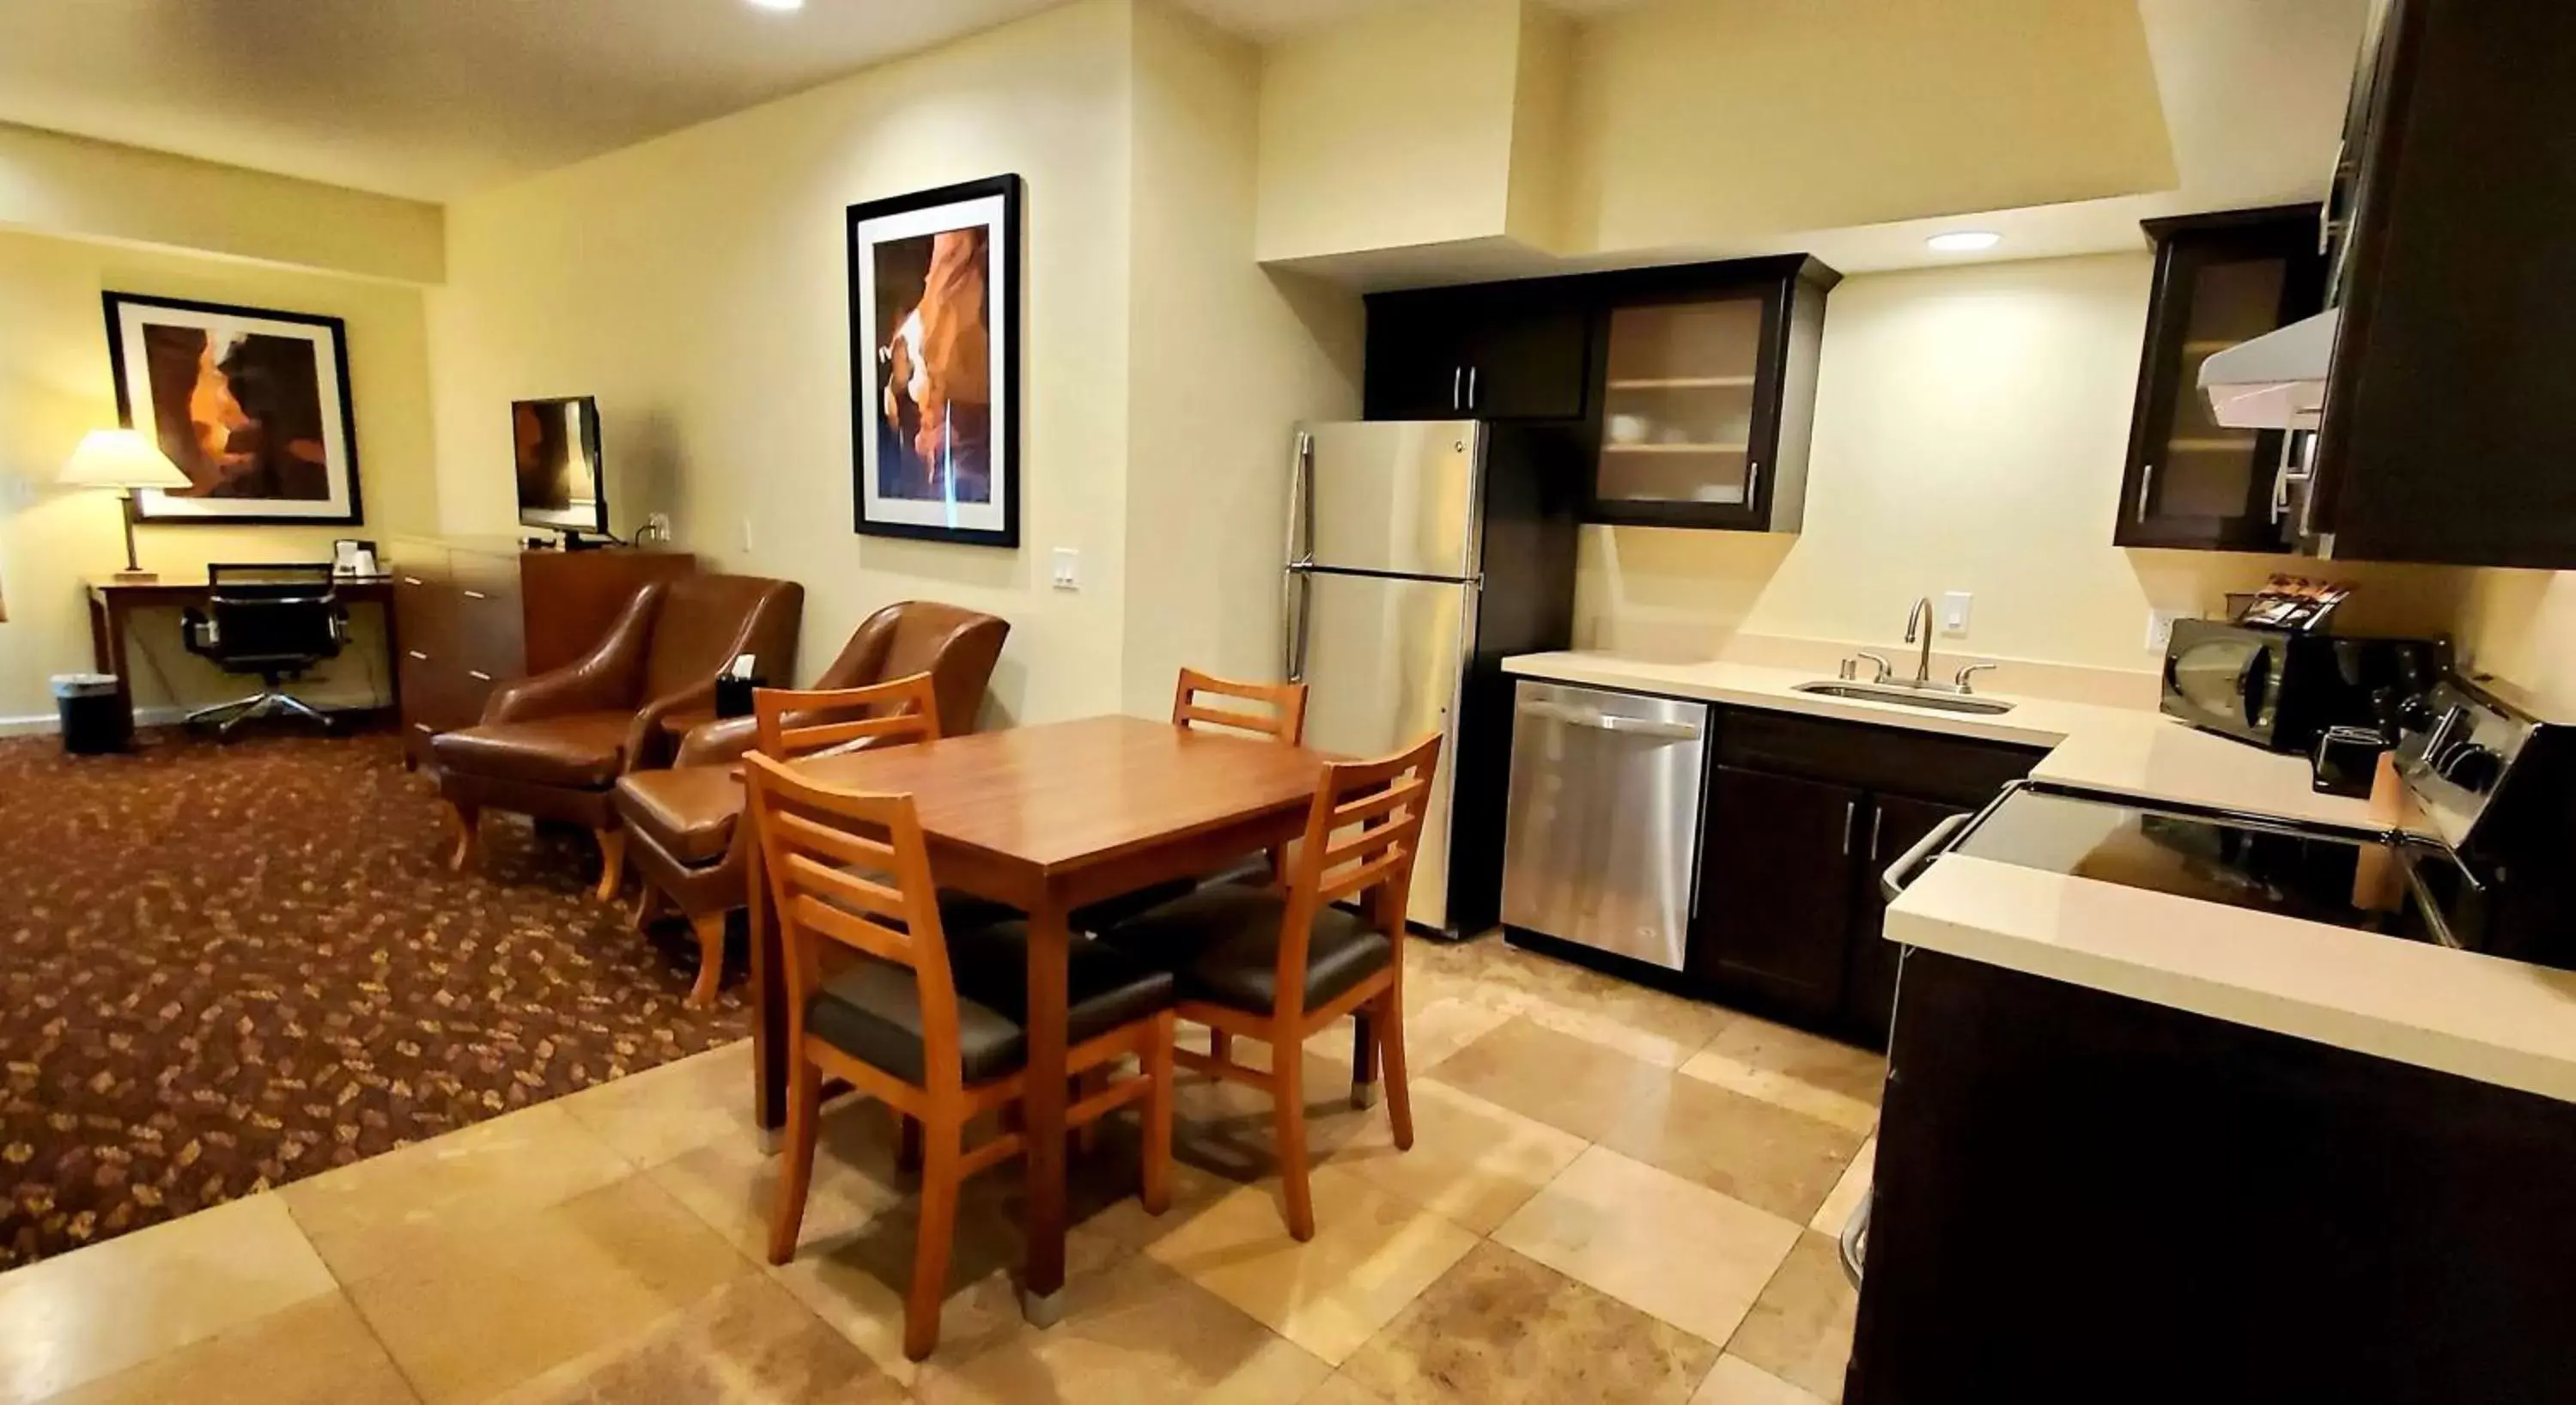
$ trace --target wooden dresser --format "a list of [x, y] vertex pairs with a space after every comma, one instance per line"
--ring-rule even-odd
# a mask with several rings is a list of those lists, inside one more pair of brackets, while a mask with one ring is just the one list
[[476, 725], [496, 684], [567, 664], [594, 646], [638, 588], [650, 582], [696, 571], [695, 556], [680, 552], [608, 548], [586, 551], [528, 550], [512, 538], [392, 538], [387, 544], [387, 569], [393, 574], [395, 618], [400, 642], [400, 699], [407, 763], [426, 764], [430, 739], [440, 732]]

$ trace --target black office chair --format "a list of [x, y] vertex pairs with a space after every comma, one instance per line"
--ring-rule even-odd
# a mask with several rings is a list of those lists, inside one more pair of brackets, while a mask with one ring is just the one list
[[210, 660], [227, 673], [257, 674], [266, 686], [256, 695], [191, 712], [185, 720], [191, 726], [211, 722], [225, 739], [245, 720], [283, 712], [307, 718], [330, 730], [330, 716], [282, 689], [284, 684], [320, 662], [337, 656], [346, 642], [348, 614], [334, 587], [331, 565], [217, 564], [207, 567], [210, 590], [207, 610], [187, 609], [182, 619], [185, 648]]

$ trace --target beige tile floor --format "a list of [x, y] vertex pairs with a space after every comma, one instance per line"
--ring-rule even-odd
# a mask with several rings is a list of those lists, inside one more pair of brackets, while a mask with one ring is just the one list
[[1867, 1188], [1881, 1061], [1753, 1018], [1659, 995], [1487, 940], [1454, 947], [1412, 943], [1408, 988], [1417, 1144], [1397, 1154], [1382, 1110], [1349, 1109], [1346, 1032], [1308, 1046], [1319, 1235], [1300, 1246], [1283, 1232], [1264, 1102], [1244, 1089], [1187, 1081], [1179, 1100], [1177, 1204], [1153, 1218], [1132, 1197], [1137, 1139], [1123, 1123], [1075, 1161], [1066, 1318], [1046, 1332], [1019, 1321], [1007, 1273], [1017, 1256], [1015, 1169], [990, 1171], [968, 1187], [940, 1352], [916, 1368], [897, 1349], [913, 1218], [882, 1108], [851, 1102], [832, 1109], [800, 1257], [781, 1269], [760, 1261], [761, 1229], [776, 1171], [750, 1131], [748, 1045], [721, 1050], [0, 1276], [0, 1400], [32, 1402], [747, 1402], [1277, 1402], [1281, 1405], [1630, 1401], [1699, 1405], [1807, 1405], [1837, 1397], [1854, 1311], [1830, 1237]]

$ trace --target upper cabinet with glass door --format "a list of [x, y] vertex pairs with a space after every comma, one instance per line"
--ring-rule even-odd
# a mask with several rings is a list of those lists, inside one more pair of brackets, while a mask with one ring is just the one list
[[2317, 252], [2318, 207], [2305, 205], [2147, 221], [2144, 227], [2157, 246], [2157, 263], [2115, 539], [2122, 546], [2278, 552], [2289, 548], [2293, 534], [2289, 508], [2301, 436], [2219, 427], [2197, 387], [2200, 366], [2209, 356], [2316, 312], [2322, 303], [2323, 263]]
[[1808, 260], [1788, 259], [1620, 275], [1593, 338], [1597, 395], [1589, 426], [1596, 453], [1587, 517], [1597, 522], [1795, 532], [1803, 517], [1806, 457], [1825, 295], [1835, 275]]

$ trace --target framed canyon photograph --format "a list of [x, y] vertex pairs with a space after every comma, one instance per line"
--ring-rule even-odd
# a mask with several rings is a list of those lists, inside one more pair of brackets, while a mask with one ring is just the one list
[[344, 326], [338, 318], [111, 292], [104, 304], [119, 423], [148, 433], [191, 482], [185, 489], [139, 491], [132, 508], [137, 521], [353, 525], [363, 521]]
[[1021, 178], [1004, 175], [847, 207], [857, 533], [1012, 548], [1019, 544], [1018, 441]]

